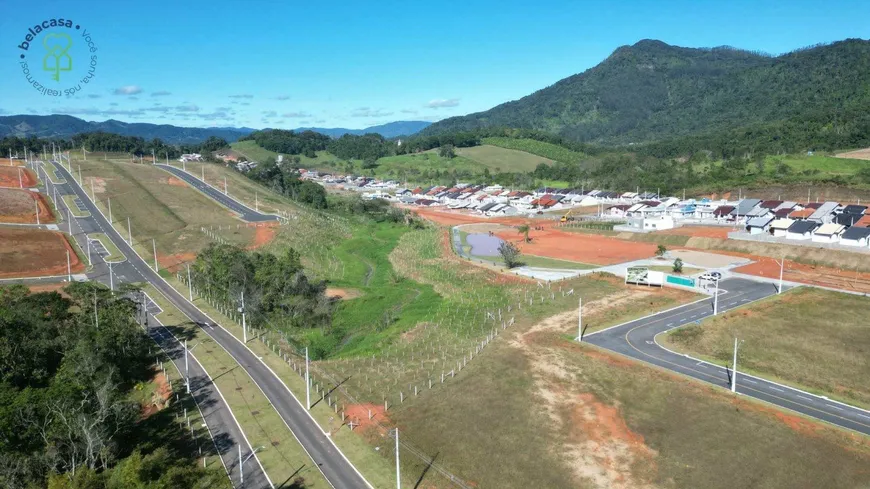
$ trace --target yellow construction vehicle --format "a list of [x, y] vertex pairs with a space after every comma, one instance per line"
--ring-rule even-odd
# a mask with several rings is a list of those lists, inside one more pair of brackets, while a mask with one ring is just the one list
[[570, 217], [574, 209], [570, 209], [568, 212], [561, 217], [560, 222], [564, 223], [570, 221], [574, 221], [575, 219], [574, 217]]

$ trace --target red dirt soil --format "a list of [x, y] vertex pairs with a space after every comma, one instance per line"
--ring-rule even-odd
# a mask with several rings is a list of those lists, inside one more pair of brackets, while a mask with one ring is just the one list
[[255, 232], [253, 242], [245, 248], [252, 250], [259, 248], [268, 244], [275, 238], [276, 232], [275, 228], [278, 223], [259, 223], [255, 228]]
[[175, 177], [168, 177], [166, 181], [167, 184], [171, 186], [186, 187], [188, 186], [187, 183], [182, 180]]
[[185, 263], [192, 262], [196, 259], [196, 253], [180, 253], [168, 255], [163, 255], [158, 253], [158, 262], [161, 268], [164, 268], [171, 273], [175, 273], [184, 267]]
[[[28, 188], [35, 187], [38, 181], [30, 169], [24, 168], [19, 169], [18, 167], [0, 166], [0, 187], [15, 188], [21, 188], [21, 184], [23, 183], [24, 188]], [[19, 171], [21, 174], [21, 183], [19, 180]]]
[[[362, 428], [364, 429], [369, 427], [375, 425], [375, 422], [383, 422], [387, 420], [383, 405], [367, 404], [352, 404], [345, 406], [344, 411], [348, 422], [352, 421], [355, 425], [354, 429]], [[373, 419], [369, 420], [368, 413], [370, 409]]]
[[24, 167], [25, 163], [23, 159], [14, 159], [10, 160], [9, 158], [0, 158], [0, 166], [4, 166], [7, 167], [11, 166], [16, 167]]
[[158, 385], [155, 391], [155, 395], [146, 405], [142, 406], [141, 417], [144, 419], [166, 407], [167, 401], [172, 397], [172, 390], [169, 386], [166, 378], [163, 373], [157, 373], [154, 378], [154, 382]]
[[34, 201], [38, 202], [39, 210], [39, 222], [43, 224], [55, 222], [55, 218], [50, 209], [44, 197], [40, 194], [24, 189], [16, 189], [0, 188], [0, 222], [4, 223], [27, 224], [36, 224], [35, 206]]
[[0, 278], [12, 278], [63, 275], [67, 274], [67, 250], [70, 254], [70, 262], [72, 274], [84, 271], [85, 267], [67, 241], [63, 233], [37, 229], [0, 227]]
[[656, 234], [669, 235], [675, 235], [697, 237], [703, 237], [724, 239], [728, 239], [728, 233], [733, 229], [724, 227], [704, 226], [687, 226], [678, 228], [656, 232]]
[[[870, 273], [857, 273], [853, 271], [817, 266], [807, 265], [786, 260], [783, 275], [784, 280], [866, 293], [870, 293]], [[748, 255], [742, 255], [757, 261], [753, 263], [735, 269], [736, 272], [777, 279], [779, 278], [780, 266], [775, 259], [771, 258]]]
[[505, 240], [515, 242], [523, 253], [585, 263], [600, 265], [608, 265], [652, 257], [657, 249], [655, 244], [640, 242], [633, 242], [591, 234], [570, 233], [558, 230], [551, 224], [534, 224], [543, 226], [544, 230], [534, 230], [534, 225], [529, 234], [531, 243], [524, 243], [521, 235], [515, 231], [504, 231], [495, 234]]
[[60, 293], [63, 297], [69, 297], [63, 290], [69, 283], [64, 282], [62, 283], [36, 284], [32, 285], [28, 285], [28, 289], [29, 289], [31, 293], [37, 293], [56, 292]]

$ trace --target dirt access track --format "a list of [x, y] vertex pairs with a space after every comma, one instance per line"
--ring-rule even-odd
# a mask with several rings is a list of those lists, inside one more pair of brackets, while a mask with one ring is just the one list
[[55, 217], [52, 213], [48, 204], [45, 199], [41, 194], [24, 189], [18, 189], [0, 188], [0, 223], [31, 224], [36, 224], [36, 207], [38, 204], [39, 212], [39, 222], [43, 224], [55, 222]]
[[63, 234], [59, 232], [46, 230], [10, 227], [0, 227], [0, 278], [18, 278], [63, 275], [67, 274], [67, 250], [70, 254], [70, 264], [72, 273], [84, 272], [85, 268]]
[[[0, 187], [15, 188], [21, 188], [23, 183], [23, 188], [29, 188], [37, 186], [37, 180], [31, 169], [6, 166], [0, 166]], [[22, 179], [19, 182], [19, 171]]]

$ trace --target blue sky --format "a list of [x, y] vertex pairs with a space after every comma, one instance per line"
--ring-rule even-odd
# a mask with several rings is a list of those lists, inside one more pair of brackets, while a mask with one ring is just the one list
[[[618, 47], [649, 37], [682, 46], [701, 47], [728, 45], [778, 54], [812, 44], [854, 37], [869, 38], [870, 2], [854, 0], [827, 2], [799, 0], [785, 1], [550, 1], [476, 0], [454, 1], [335, 1], [331, 2], [186, 0], [173, 2], [41, 1], [0, 0], [0, 51], [4, 76], [0, 78], [0, 114], [64, 113], [90, 120], [112, 119], [192, 126], [300, 127], [306, 125], [359, 128], [396, 120], [433, 120], [480, 111], [523, 96], [597, 64]], [[92, 33], [100, 60], [91, 83], [74, 96], [49, 97], [38, 94], [20, 72], [18, 46], [30, 26], [52, 17], [72, 19]]]

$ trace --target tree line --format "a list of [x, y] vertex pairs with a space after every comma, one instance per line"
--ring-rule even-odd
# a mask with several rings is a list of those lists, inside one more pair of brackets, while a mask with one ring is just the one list
[[8, 136], [0, 139], [0, 156], [6, 157], [10, 152], [23, 158], [25, 148], [27, 152], [42, 153], [44, 149], [50, 153], [52, 142], [63, 151], [77, 151], [84, 147], [87, 152], [117, 152], [126, 153], [136, 156], [149, 156], [155, 154], [158, 160], [167, 158], [175, 160], [185, 153], [199, 153], [208, 159], [215, 159], [210, 155], [215, 151], [229, 147], [229, 143], [224, 139], [215, 136], [211, 136], [201, 143], [175, 145], [167, 143], [158, 138], [148, 140], [134, 136], [126, 136], [104, 132], [92, 132], [73, 135], [69, 138], [39, 138], [32, 136], [25, 138], [14, 136]]
[[226, 476], [200, 469], [191, 455], [194, 449], [174, 425], [174, 414], [161, 411], [143, 418], [142, 406], [130, 396], [151, 378], [154, 358], [148, 348], [153, 344], [137, 321], [142, 310], [132, 299], [139, 292], [131, 288], [120, 294], [114, 294], [105, 287], [94, 283], [84, 282], [67, 285], [64, 296], [56, 292], [31, 293], [22, 285], [0, 287], [0, 455], [0, 486], [11, 489], [48, 487], [53, 489], [72, 488], [102, 489], [133, 487], [228, 487]]

